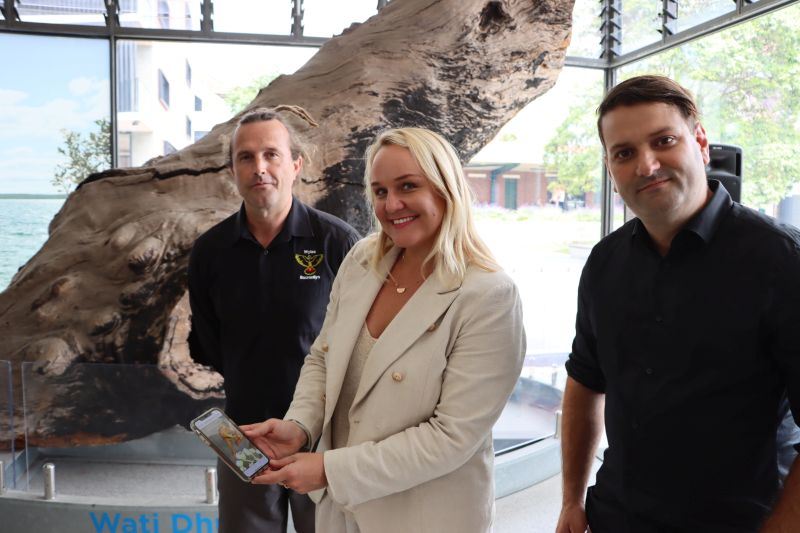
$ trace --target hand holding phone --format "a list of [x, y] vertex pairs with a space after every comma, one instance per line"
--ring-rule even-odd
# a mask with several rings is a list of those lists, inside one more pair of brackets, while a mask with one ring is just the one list
[[261, 449], [274, 459], [280, 459], [296, 453], [301, 450], [306, 443], [307, 438], [305, 432], [295, 422], [279, 419], [270, 419], [265, 422], [240, 426], [245, 434]]
[[191, 421], [190, 426], [206, 444], [210, 446], [225, 464], [241, 479], [246, 482], [250, 482], [257, 474], [269, 464], [269, 458], [241, 431], [237, 425], [218, 408], [213, 408]]

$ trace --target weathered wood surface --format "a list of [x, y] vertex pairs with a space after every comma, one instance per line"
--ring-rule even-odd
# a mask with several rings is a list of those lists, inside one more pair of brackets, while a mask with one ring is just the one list
[[[139, 437], [178, 423], [186, 425], [188, 415], [221, 398], [221, 376], [192, 363], [187, 350], [188, 318], [186, 271], [188, 254], [196, 237], [237, 209], [241, 203], [224, 162], [236, 116], [198, 142], [172, 155], [157, 158], [140, 168], [112, 170], [89, 178], [69, 198], [51, 223], [49, 240], [19, 272], [0, 296], [1, 359], [34, 363], [27, 377], [29, 390], [40, 391], [28, 397], [28, 442], [34, 446], [111, 442]], [[467, 162], [520, 109], [553, 86], [562, 67], [570, 37], [573, 0], [393, 0], [380, 14], [328, 41], [310, 61], [294, 74], [277, 78], [257, 96], [251, 106], [300, 105], [322, 125], [305, 133], [316, 152], [306, 166], [306, 177], [295, 186], [298, 198], [346, 219], [364, 233], [371, 223], [362, 188], [363, 151], [378, 131], [391, 126], [421, 125], [444, 133]], [[84, 363], [106, 363], [116, 365], [159, 365], [156, 372], [134, 369], [127, 382], [76, 366]], [[17, 438], [22, 432], [20, 371], [14, 368]]]

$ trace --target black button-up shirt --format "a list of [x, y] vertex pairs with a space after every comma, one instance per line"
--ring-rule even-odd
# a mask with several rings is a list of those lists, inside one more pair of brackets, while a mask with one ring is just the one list
[[281, 231], [265, 249], [247, 228], [244, 204], [238, 212], [212, 228], [198, 238], [191, 253], [189, 265], [189, 288], [192, 313], [192, 329], [189, 339], [191, 356], [197, 361], [211, 366], [225, 377], [226, 412], [239, 424], [259, 422], [271, 417], [282, 417], [290, 404], [304, 358], [322, 326], [333, 280], [344, 257], [359, 237], [354, 229], [336, 217], [309, 207], [293, 198], [292, 207]]
[[675, 237], [665, 258], [657, 253], [644, 226], [635, 218], [596, 245], [584, 268], [580, 284], [576, 336], [567, 366], [568, 375], [587, 387], [606, 395], [606, 428], [609, 444], [597, 481], [587, 496], [587, 513], [594, 533], [630, 531], [754, 532], [773, 504], [778, 486], [775, 440], [779, 402], [786, 391], [796, 420], [800, 418], [800, 232], [733, 202], [724, 188], [714, 181], [709, 184], [714, 193], [705, 208]]

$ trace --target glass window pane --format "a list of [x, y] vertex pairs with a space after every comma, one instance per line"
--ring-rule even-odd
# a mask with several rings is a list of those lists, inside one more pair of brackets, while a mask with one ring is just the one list
[[104, 15], [107, 11], [103, 0], [25, 0], [17, 3], [17, 8], [21, 21], [28, 22], [64, 24], [105, 25]]
[[737, 4], [730, 0], [682, 0], [679, 4], [677, 24], [676, 27], [677, 31], [683, 31], [707, 21], [735, 10]]
[[603, 71], [568, 67], [562, 71], [555, 87], [520, 111], [464, 169], [476, 197], [476, 220], [480, 234], [491, 248], [500, 264], [515, 281], [522, 297], [527, 341], [527, 356], [521, 377], [506, 409], [494, 429], [496, 450], [552, 434], [554, 429], [554, 412], [558, 407], [566, 378], [564, 363], [573, 339], [579, 277], [589, 251], [600, 238], [601, 151], [594, 124], [594, 110], [602, 99]]
[[567, 51], [567, 56], [572, 56], [596, 58], [600, 57], [601, 45], [600, 47], [601, 35], [600, 30], [601, 20], [599, 16], [599, 8], [600, 4], [595, 0], [576, 0], [573, 11], [573, 25], [571, 41]]
[[612, 231], [618, 229], [626, 222], [625, 218], [626, 216], [624, 203], [620, 195], [615, 191], [612, 196], [613, 211]]
[[702, 121], [711, 143], [736, 145], [743, 149], [742, 203], [800, 227], [800, 97], [800, 69], [796, 61], [800, 31], [800, 5], [796, 4], [782, 10], [750, 21], [620, 69], [620, 80], [644, 73], [660, 73], [674, 78], [694, 93], [703, 116]]
[[[101, 141], [103, 132], [108, 132], [108, 118], [110, 107], [108, 71], [108, 43], [101, 40], [0, 33], [0, 50], [24, 50], [25, 54], [9, 54], [0, 73], [0, 290], [4, 289], [18, 269], [39, 249], [46, 239], [48, 223], [62, 205], [65, 192], [73, 190], [76, 183], [92, 173], [110, 167], [110, 145]], [[89, 157], [87, 162], [66, 155], [73, 147]], [[92, 134], [101, 134], [97, 143], [89, 142]]]
[[[197, 140], [195, 132], [209, 132], [215, 125], [227, 120], [251, 102], [260, 88], [279, 75], [292, 73], [309, 59], [316, 51], [312, 48], [227, 45], [154, 41], [117, 41], [117, 81], [118, 135], [120, 166], [139, 166], [153, 157], [183, 148]], [[191, 70], [191, 83], [187, 77], [187, 64]]]
[[0, 360], [0, 458], [3, 462], [3, 468], [6, 469], [5, 473], [5, 488], [14, 488], [16, 479], [15, 470], [15, 453], [14, 414], [14, 401], [12, 393], [11, 368], [11, 362], [4, 360]]
[[293, 23], [293, 4], [291, 0], [261, 0], [257, 3], [250, 0], [216, 0], [213, 4], [213, 27], [215, 31], [224, 32], [253, 33], [273, 35], [290, 35]]
[[187, 30], [200, 30], [202, 0], [119, 0], [119, 15], [120, 25], [126, 27]]
[[[188, 502], [201, 501], [204, 496], [204, 469], [216, 464], [215, 454], [187, 428], [188, 422], [212, 406], [222, 407], [223, 400], [194, 401], [179, 391], [165, 376], [163, 368], [155, 365], [96, 364], [90, 363], [63, 365], [24, 362], [21, 367], [21, 378], [25, 392], [24, 415], [25, 441], [29, 449], [25, 459], [26, 474], [19, 488], [41, 494], [43, 490], [41, 468], [44, 463], [53, 463], [56, 467], [58, 495], [97, 499], [112, 493], [121, 500], [140, 501], [144, 498], [173, 497], [178, 495]], [[210, 506], [205, 512], [192, 515], [201, 531], [212, 531], [217, 509]], [[156, 531], [156, 528], [119, 528], [107, 528], [114, 531]]]
[[348, 2], [332, 2], [328, 0], [304, 0], [303, 5], [304, 12], [303, 19], [303, 34], [307, 36], [328, 37], [339, 34], [355, 22], [362, 22], [377, 13], [377, 0], [348, 0]]
[[623, 3], [622, 10], [622, 35], [621, 52], [624, 54], [660, 40], [662, 34], [658, 31], [661, 27], [661, 2], [652, 0], [631, 0]]

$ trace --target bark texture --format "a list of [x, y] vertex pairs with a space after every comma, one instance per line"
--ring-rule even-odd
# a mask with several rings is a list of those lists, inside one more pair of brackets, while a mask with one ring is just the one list
[[[12, 360], [16, 438], [22, 436], [22, 385], [25, 380], [28, 444], [49, 446], [104, 443], [135, 438], [178, 424], [222, 398], [221, 376], [193, 363], [188, 352], [189, 311], [186, 290], [187, 256], [196, 237], [237, 209], [241, 201], [225, 165], [230, 136], [237, 118], [233, 117], [198, 142], [174, 154], [154, 159], [141, 168], [111, 170], [88, 178], [69, 198], [50, 224], [48, 242], [16, 275], [0, 299], [0, 335], [4, 358]], [[363, 152], [379, 130], [394, 126], [422, 126], [444, 133], [466, 162], [520, 109], [553, 86], [562, 67], [570, 37], [573, 0], [394, 0], [375, 16], [327, 42], [311, 60], [294, 74], [279, 77], [260, 92], [251, 106], [298, 105], [321, 124], [312, 130], [299, 125], [314, 152], [294, 193], [305, 202], [340, 216], [365, 233], [371, 218], [362, 190]], [[11, 437], [6, 426], [0, 445]]]

